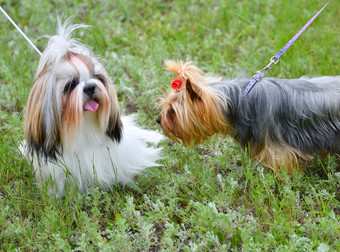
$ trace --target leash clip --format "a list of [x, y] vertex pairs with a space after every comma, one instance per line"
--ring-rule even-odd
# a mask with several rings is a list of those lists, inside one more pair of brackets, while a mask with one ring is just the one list
[[277, 64], [279, 60], [280, 59], [276, 59], [275, 56], [272, 56], [270, 59], [270, 61], [268, 65], [262, 69], [258, 71], [257, 72], [253, 77], [254, 80], [256, 80], [256, 82], [260, 81], [264, 74], [264, 72], [270, 68], [272, 64]]
[[270, 59], [270, 63], [275, 64], [277, 64], [279, 60], [278, 58], [277, 60], [275, 56], [272, 56]]
[[268, 65], [261, 70], [263, 72], [270, 68], [272, 64], [277, 64], [279, 60], [280, 59], [276, 59], [275, 56], [272, 56], [270, 59], [270, 61]]

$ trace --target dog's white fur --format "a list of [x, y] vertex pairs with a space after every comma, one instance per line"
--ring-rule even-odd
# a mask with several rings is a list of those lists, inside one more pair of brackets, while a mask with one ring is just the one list
[[[145, 168], [159, 166], [156, 162], [160, 157], [161, 149], [148, 146], [148, 142], [158, 143], [163, 137], [159, 132], [141, 129], [136, 124], [133, 116], [126, 116], [120, 117], [117, 97], [110, 79], [104, 67], [88, 48], [70, 37], [71, 32], [82, 25], [68, 25], [67, 21], [63, 26], [59, 22], [57, 35], [50, 37], [48, 45], [41, 57], [33, 87], [26, 106], [25, 131], [26, 140], [22, 143], [21, 151], [33, 166], [39, 183], [51, 178], [53, 183], [49, 188], [51, 192], [59, 196], [64, 195], [66, 184], [76, 184], [80, 192], [85, 192], [88, 188], [96, 186], [105, 189], [118, 183], [123, 185], [129, 182]], [[92, 111], [86, 111], [85, 104], [90, 100], [96, 101], [99, 108]], [[93, 95], [88, 95], [85, 91], [85, 87], [90, 84], [96, 86]], [[67, 87], [73, 80], [77, 80], [75, 86], [71, 89]]]
[[66, 149], [62, 152], [61, 157], [58, 162], [50, 161], [45, 162], [43, 159], [38, 158], [36, 153], [29, 152], [26, 141], [23, 141], [20, 150], [34, 167], [36, 176], [40, 185], [47, 179], [52, 178], [53, 186], [50, 190], [58, 196], [64, 195], [66, 184], [77, 184], [79, 192], [84, 193], [89, 188], [98, 186], [99, 188], [106, 189], [118, 184], [124, 185], [133, 181], [134, 177], [142, 172], [145, 168], [159, 166], [156, 162], [159, 158], [161, 153], [161, 149], [147, 146], [148, 142], [157, 144], [164, 137], [156, 131], [146, 130], [142, 129], [136, 125], [134, 116], [123, 116], [122, 119], [123, 124], [122, 139], [120, 143], [116, 143], [106, 135], [98, 131], [93, 123], [91, 112], [84, 112], [89, 114], [84, 116], [86, 122], [78, 134], [75, 144], [76, 148], [72, 149]]

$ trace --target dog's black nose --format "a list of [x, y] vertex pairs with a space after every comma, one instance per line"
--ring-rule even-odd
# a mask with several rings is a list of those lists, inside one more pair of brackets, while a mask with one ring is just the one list
[[156, 123], [160, 124], [161, 122], [161, 117], [159, 115], [156, 119]]
[[83, 90], [85, 91], [83, 92], [89, 96], [89, 97], [93, 96], [93, 95], [95, 92], [96, 85], [92, 83], [88, 83], [90, 84], [86, 84]]

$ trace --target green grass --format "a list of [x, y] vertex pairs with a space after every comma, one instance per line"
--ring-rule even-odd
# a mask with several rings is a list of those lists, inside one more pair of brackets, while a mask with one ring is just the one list
[[[339, 159], [331, 157], [309, 163], [304, 173], [278, 177], [250, 159], [242, 150], [229, 140], [216, 139], [196, 147], [187, 148], [166, 139], [161, 144], [164, 148], [163, 167], [148, 170], [127, 188], [113, 187], [111, 193], [94, 189], [85, 195], [79, 195], [70, 188], [64, 198], [56, 199], [37, 187], [32, 169], [17, 152], [18, 143], [23, 139], [23, 109], [32, 84], [39, 56], [0, 13], [0, 249], [9, 250], [144, 251], [325, 251], [337, 251], [340, 247], [340, 182]], [[167, 1], [154, 0], [142, 1], [82, 1], [0, 0], [0, 4], [33, 40], [43, 35], [54, 33], [57, 12], [64, 20], [73, 14], [74, 22], [92, 25], [93, 29], [76, 31], [74, 35], [92, 47], [94, 52], [107, 60], [107, 68], [114, 81], [123, 113], [137, 112], [141, 126], [152, 129], [158, 128], [154, 120], [158, 112], [156, 99], [170, 86], [171, 74], [164, 70], [163, 61], [167, 59], [190, 59], [206, 72], [215, 72], [231, 78], [243, 73], [250, 76], [268, 63], [270, 58], [291, 38], [324, 3], [316, 0], [288, 1], [263, 0], [239, 1], [202, 0], [190, 1], [181, 0]], [[339, 3], [334, 0], [267, 74], [276, 77], [296, 78], [305, 75], [339, 75]], [[40, 39], [35, 42], [40, 49], [44, 48], [46, 40]]]

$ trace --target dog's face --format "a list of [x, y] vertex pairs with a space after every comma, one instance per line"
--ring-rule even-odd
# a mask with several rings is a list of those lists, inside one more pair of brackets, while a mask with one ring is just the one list
[[[60, 36], [55, 36], [50, 39], [49, 43], [40, 60], [34, 83], [28, 99], [25, 115], [25, 136], [29, 146], [46, 157], [55, 158], [60, 148], [71, 147], [76, 136], [81, 127], [86, 123], [87, 118], [97, 121], [91, 123], [97, 126], [95, 130], [104, 132], [114, 140], [119, 141], [121, 137], [121, 123], [119, 113], [118, 101], [110, 79], [103, 65], [91, 54], [90, 50], [85, 47], [78, 44], [72, 44], [72, 42]], [[87, 117], [85, 113], [92, 113], [96, 116]]]
[[[189, 62], [184, 63], [179, 61], [167, 61], [166, 65], [169, 70], [177, 74], [177, 78], [173, 82], [173, 87], [175, 90], [170, 90], [164, 98], [160, 100], [161, 112], [156, 120], [160, 125], [167, 136], [175, 141], [180, 141], [187, 145], [192, 143], [197, 144], [207, 139], [217, 132], [223, 132], [228, 129], [220, 107], [219, 96], [209, 86], [207, 82], [210, 77], [206, 78], [200, 70]], [[176, 85], [177, 81], [181, 85]]]
[[160, 100], [160, 106], [162, 109], [156, 121], [161, 127], [163, 131], [168, 137], [177, 142], [181, 140], [188, 145], [193, 137], [187, 130], [189, 127], [191, 121], [183, 121], [183, 114], [188, 112], [186, 111], [182, 111], [185, 105], [180, 93], [170, 91], [166, 96], [166, 97]]

